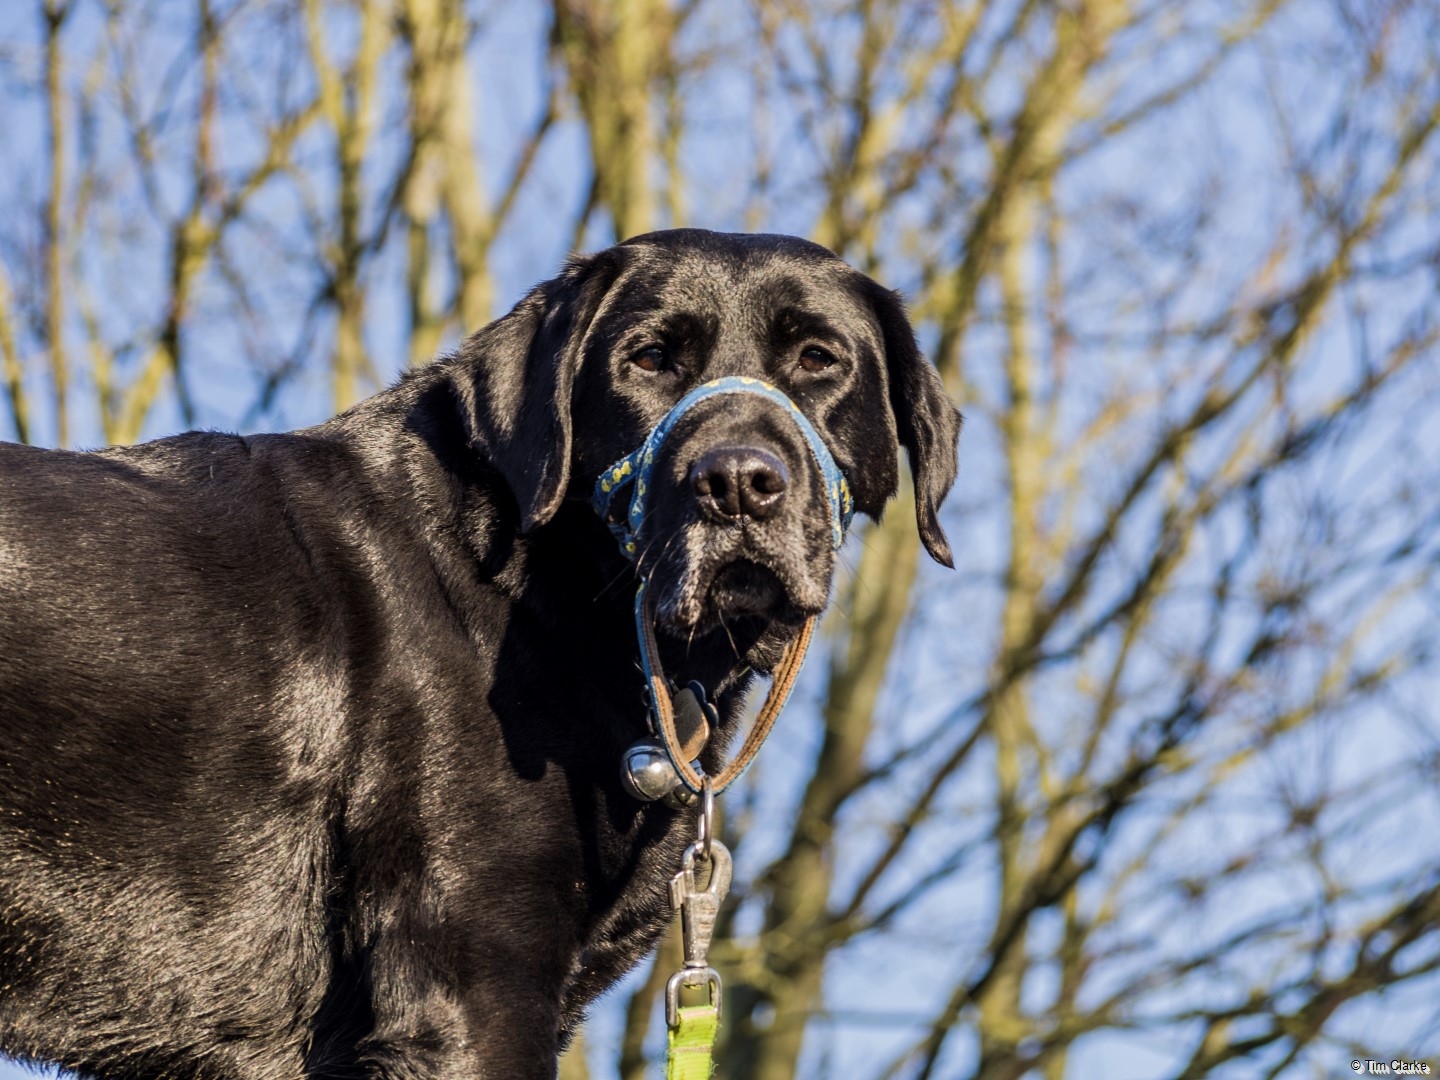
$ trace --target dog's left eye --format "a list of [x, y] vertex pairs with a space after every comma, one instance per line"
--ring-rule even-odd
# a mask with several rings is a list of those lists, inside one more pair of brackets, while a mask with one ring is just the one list
[[837, 361], [836, 357], [826, 349], [816, 346], [809, 346], [801, 353], [800, 364], [806, 371], [813, 372], [822, 371], [834, 365]]
[[647, 372], [656, 372], [668, 366], [668, 358], [664, 349], [659, 346], [650, 346], [638, 351], [630, 357], [630, 362]]

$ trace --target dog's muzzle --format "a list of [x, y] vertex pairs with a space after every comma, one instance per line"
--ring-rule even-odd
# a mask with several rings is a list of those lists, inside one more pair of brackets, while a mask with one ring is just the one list
[[[803, 435], [821, 475], [828, 505], [833, 547], [839, 550], [854, 514], [854, 503], [849, 484], [820, 435], [792, 400], [779, 389], [759, 379], [735, 376], [710, 381], [690, 391], [663, 417], [638, 448], [602, 472], [594, 488], [593, 507], [610, 528], [626, 558], [633, 561], [638, 553], [638, 534], [646, 515], [653, 469], [663, 443], [683, 415], [701, 401], [722, 394], [750, 394], [760, 396], [782, 406]], [[616, 503], [628, 491], [630, 500], [624, 516], [617, 514]], [[763, 463], [725, 463], [725, 468], [737, 469], [743, 464], [761, 471], [770, 465]], [[693, 480], [698, 489], [709, 481], [706, 475], [698, 474]], [[703, 494], [715, 502], [714, 494], [708, 489]], [[711, 465], [716, 475], [720, 475], [720, 465]], [[763, 494], [766, 484], [755, 488]]]
[[[635, 599], [635, 623], [645, 681], [650, 694], [652, 736], [629, 748], [622, 763], [622, 780], [631, 796], [646, 801], [685, 794], [680, 803], [718, 794], [741, 773], [759, 749], [784, 704], [805, 657], [817, 618], [808, 617], [776, 666], [770, 692], [739, 753], [713, 779], [696, 770], [696, 760], [717, 717], [683, 725], [696, 736], [680, 735], [688, 703], [706, 703], [706, 688], [695, 683], [673, 696], [661, 666], [653, 629], [654, 619], [647, 596], [647, 582], [642, 576]], [[838, 551], [854, 514], [854, 503], [848, 483], [823, 440], [794, 403], [782, 391], [756, 378], [728, 377], [703, 384], [686, 394], [653, 428], [639, 448], [604, 471], [596, 483], [592, 505], [618, 540], [622, 552], [631, 562], [637, 558], [639, 533], [646, 516], [653, 469], [665, 440], [685, 413], [701, 401], [723, 394], [756, 394], [784, 407], [804, 437], [820, 472], [825, 491], [833, 545]], [[765, 518], [784, 496], [787, 481], [783, 464], [765, 451], [721, 448], [702, 455], [687, 471], [688, 484], [706, 514], [718, 519]], [[630, 499], [623, 516], [617, 512], [623, 492]]]

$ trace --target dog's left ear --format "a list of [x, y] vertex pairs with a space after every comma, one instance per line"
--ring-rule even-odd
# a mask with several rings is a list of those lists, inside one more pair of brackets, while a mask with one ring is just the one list
[[871, 300], [882, 331], [887, 361], [890, 401], [895, 418], [899, 442], [906, 449], [914, 484], [918, 533], [933, 559], [945, 566], [953, 567], [951, 548], [938, 520], [938, 509], [954, 483], [957, 469], [957, 444], [962, 418], [948, 396], [936, 369], [922, 356], [900, 295], [871, 282]]
[[572, 435], [571, 405], [575, 376], [579, 367], [585, 334], [619, 268], [610, 251], [571, 259], [562, 274], [533, 288], [508, 314], [473, 334], [461, 346], [453, 382], [470, 444], [502, 475], [520, 507], [521, 531], [526, 533], [550, 520], [558, 510], [569, 482]]

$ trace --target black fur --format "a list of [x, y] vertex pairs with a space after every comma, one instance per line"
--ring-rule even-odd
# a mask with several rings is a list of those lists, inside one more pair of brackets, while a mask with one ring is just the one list
[[[630, 608], [637, 578], [585, 501], [596, 474], [633, 447], [689, 386], [724, 374], [758, 374], [787, 390], [817, 426], [872, 516], [894, 492], [899, 443], [914, 464], [920, 532], [937, 560], [949, 554], [935, 511], [954, 477], [958, 417], [916, 347], [898, 300], [817, 246], [789, 238], [685, 231], [647, 235], [571, 265], [458, 350], [322, 426], [282, 435], [187, 434], [134, 447], [75, 454], [0, 444], [0, 1051], [109, 1078], [548, 1077], [587, 1004], [649, 950], [669, 917], [665, 885], [694, 829], [693, 815], [630, 800], [617, 783], [620, 752], [645, 731]], [[717, 689], [728, 735], [752, 666], [767, 667], [800, 619], [824, 607], [834, 563], [818, 475], [798, 434], [772, 403], [727, 396], [697, 407], [665, 445], [640, 565], [655, 589], [668, 671]], [[781, 461], [790, 478], [781, 511], [763, 520], [721, 521], [698, 511], [688, 468], [709, 449], [755, 447]], [[817, 345], [836, 362], [811, 372], [800, 358]]]

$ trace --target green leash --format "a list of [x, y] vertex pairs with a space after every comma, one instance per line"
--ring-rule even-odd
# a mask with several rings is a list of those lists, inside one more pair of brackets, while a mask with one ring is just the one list
[[678, 1008], [676, 1025], [669, 1028], [668, 1039], [668, 1059], [666, 1080], [710, 1080], [713, 1072], [713, 1053], [719, 1022], [719, 1008], [717, 1004]]
[[[685, 850], [681, 869], [670, 882], [671, 903], [681, 917], [684, 963], [667, 981], [665, 994], [668, 1041], [667, 1080], [710, 1080], [714, 1068], [713, 1055], [722, 1003], [722, 983], [719, 974], [708, 964], [708, 951], [721, 904], [728, 891], [732, 874], [732, 858], [726, 846], [712, 835], [714, 788], [707, 777], [703, 787], [698, 839]], [[681, 1006], [680, 994], [683, 987], [704, 987], [707, 1000], [702, 1004]], [[696, 871], [702, 866], [709, 868], [704, 887], [700, 886]]]

